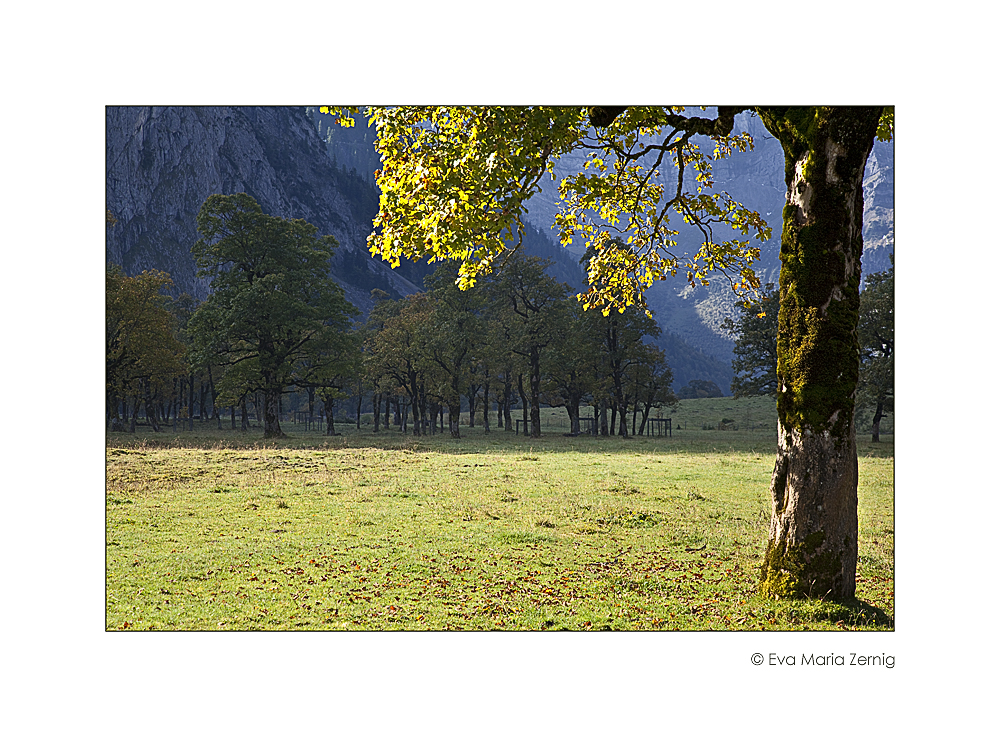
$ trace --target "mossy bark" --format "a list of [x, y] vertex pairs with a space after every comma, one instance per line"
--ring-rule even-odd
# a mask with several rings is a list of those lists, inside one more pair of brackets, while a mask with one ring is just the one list
[[778, 451], [771, 483], [772, 518], [761, 578], [761, 591], [764, 596], [853, 598], [857, 560], [857, 457], [853, 407], [859, 371], [858, 320], [862, 246], [863, 176], [882, 108], [811, 107], [758, 109], [765, 126], [782, 144], [785, 152], [787, 197], [783, 214], [778, 341]]

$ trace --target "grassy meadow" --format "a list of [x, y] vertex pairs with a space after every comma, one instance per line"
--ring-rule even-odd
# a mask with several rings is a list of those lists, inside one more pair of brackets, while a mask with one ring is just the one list
[[[344, 424], [335, 438], [283, 423], [288, 440], [263, 441], [257, 428], [245, 433], [198, 424], [193, 432], [110, 433], [106, 445], [106, 628], [112, 630], [892, 630], [894, 618], [893, 438], [884, 425], [882, 444], [860, 439], [858, 602], [768, 602], [755, 594], [769, 518], [768, 485], [774, 460], [775, 414], [771, 400], [684, 400], [673, 414], [673, 438], [564, 437], [564, 410], [544, 410], [542, 439], [463, 426], [461, 440], [442, 435], [415, 437], [393, 428], [378, 433]], [[738, 430], [704, 429], [725, 419], [737, 422]]]

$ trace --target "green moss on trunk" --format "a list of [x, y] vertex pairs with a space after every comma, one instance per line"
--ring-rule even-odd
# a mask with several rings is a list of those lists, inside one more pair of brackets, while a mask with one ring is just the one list
[[844, 551], [827, 550], [818, 552], [825, 539], [824, 531], [816, 531], [807, 536], [801, 544], [782, 546], [772, 541], [768, 542], [761, 574], [761, 594], [768, 598], [798, 598], [824, 596], [842, 589], [841, 578]]

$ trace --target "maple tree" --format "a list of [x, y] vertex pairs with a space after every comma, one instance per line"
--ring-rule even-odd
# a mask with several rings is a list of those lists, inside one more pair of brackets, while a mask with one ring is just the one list
[[186, 349], [175, 334], [175, 320], [167, 308], [168, 299], [162, 292], [173, 283], [166, 272], [149, 270], [133, 277], [126, 276], [118, 265], [109, 265], [106, 270], [106, 384], [109, 420], [112, 431], [125, 429], [119, 413], [119, 401], [124, 399], [127, 412], [129, 398], [133, 398], [129, 429], [134, 432], [140, 399], [145, 403], [146, 414], [154, 431], [159, 431], [153, 400], [170, 388], [174, 379], [185, 372]]
[[350, 346], [340, 337], [349, 331], [349, 319], [357, 313], [330, 275], [330, 261], [337, 241], [331, 236], [317, 236], [317, 228], [302, 220], [287, 220], [265, 214], [253, 198], [243, 193], [209, 196], [196, 216], [201, 237], [191, 249], [201, 277], [211, 279], [212, 294], [197, 308], [189, 323], [200, 364], [216, 363], [226, 368], [218, 383], [227, 404], [258, 390], [264, 394], [264, 437], [283, 437], [279, 422], [279, 402], [284, 389], [321, 372], [328, 381], [338, 374], [336, 350]]
[[775, 284], [766, 284], [761, 291], [759, 299], [737, 302], [737, 320], [726, 317], [721, 326], [734, 340], [732, 368], [734, 376], [730, 387], [734, 397], [746, 397], [766, 394], [777, 396], [777, 368], [778, 293]]
[[408, 399], [414, 413], [413, 431], [416, 436], [422, 434], [425, 426], [427, 373], [429, 360], [426, 355], [426, 340], [429, 333], [428, 325], [433, 316], [434, 304], [427, 294], [419, 293], [395, 302], [386, 300], [377, 305], [369, 321], [379, 326], [368, 337], [365, 361], [366, 372], [375, 385], [387, 393], [394, 389], [400, 390]]
[[[654, 281], [684, 273], [692, 283], [703, 282], [714, 272], [726, 274], [736, 290], [756, 289], [760, 284], [752, 268], [771, 229], [760, 215], [713, 188], [712, 162], [749, 149], [754, 144], [747, 133], [733, 133], [735, 116], [746, 109], [757, 115], [785, 152], [786, 205], [783, 210], [778, 328], [778, 449], [771, 485], [772, 519], [760, 578], [763, 595], [854, 597], [857, 556], [857, 454], [853, 419], [859, 352], [857, 336], [864, 168], [875, 139], [892, 138], [892, 107], [718, 107], [714, 114], [677, 107], [453, 107], [368, 108], [383, 166], [376, 174], [382, 194], [369, 249], [395, 265], [403, 258], [459, 261], [459, 285], [467, 287], [509, 257], [523, 238], [525, 205], [558, 158], [576, 149], [588, 155], [582, 170], [564, 177], [559, 185], [562, 204], [554, 224], [564, 245], [579, 239], [593, 254], [588, 263], [589, 290], [580, 299], [606, 313], [644, 304], [643, 293]], [[680, 221], [701, 233], [701, 243], [689, 250], [679, 245]], [[711, 140], [711, 153], [699, 146], [698, 135]], [[350, 126], [353, 119], [325, 107]]]

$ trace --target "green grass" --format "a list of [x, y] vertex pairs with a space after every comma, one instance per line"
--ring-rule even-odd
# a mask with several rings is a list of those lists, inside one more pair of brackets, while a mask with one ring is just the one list
[[107, 439], [107, 628], [146, 630], [495, 630], [782, 630], [893, 629], [893, 444], [860, 442], [858, 602], [767, 602], [756, 595], [757, 574], [767, 534], [767, 496], [774, 451], [773, 431], [706, 431], [696, 415], [718, 413], [706, 404], [728, 400], [687, 400], [680, 408], [698, 429], [676, 429], [673, 438], [569, 438], [553, 431], [538, 440], [464, 427], [462, 440], [439, 436], [416, 438], [393, 429], [376, 435], [348, 427], [337, 438], [302, 432], [279, 442], [263, 442], [257, 435], [200, 428], [183, 434], [112, 434]]

